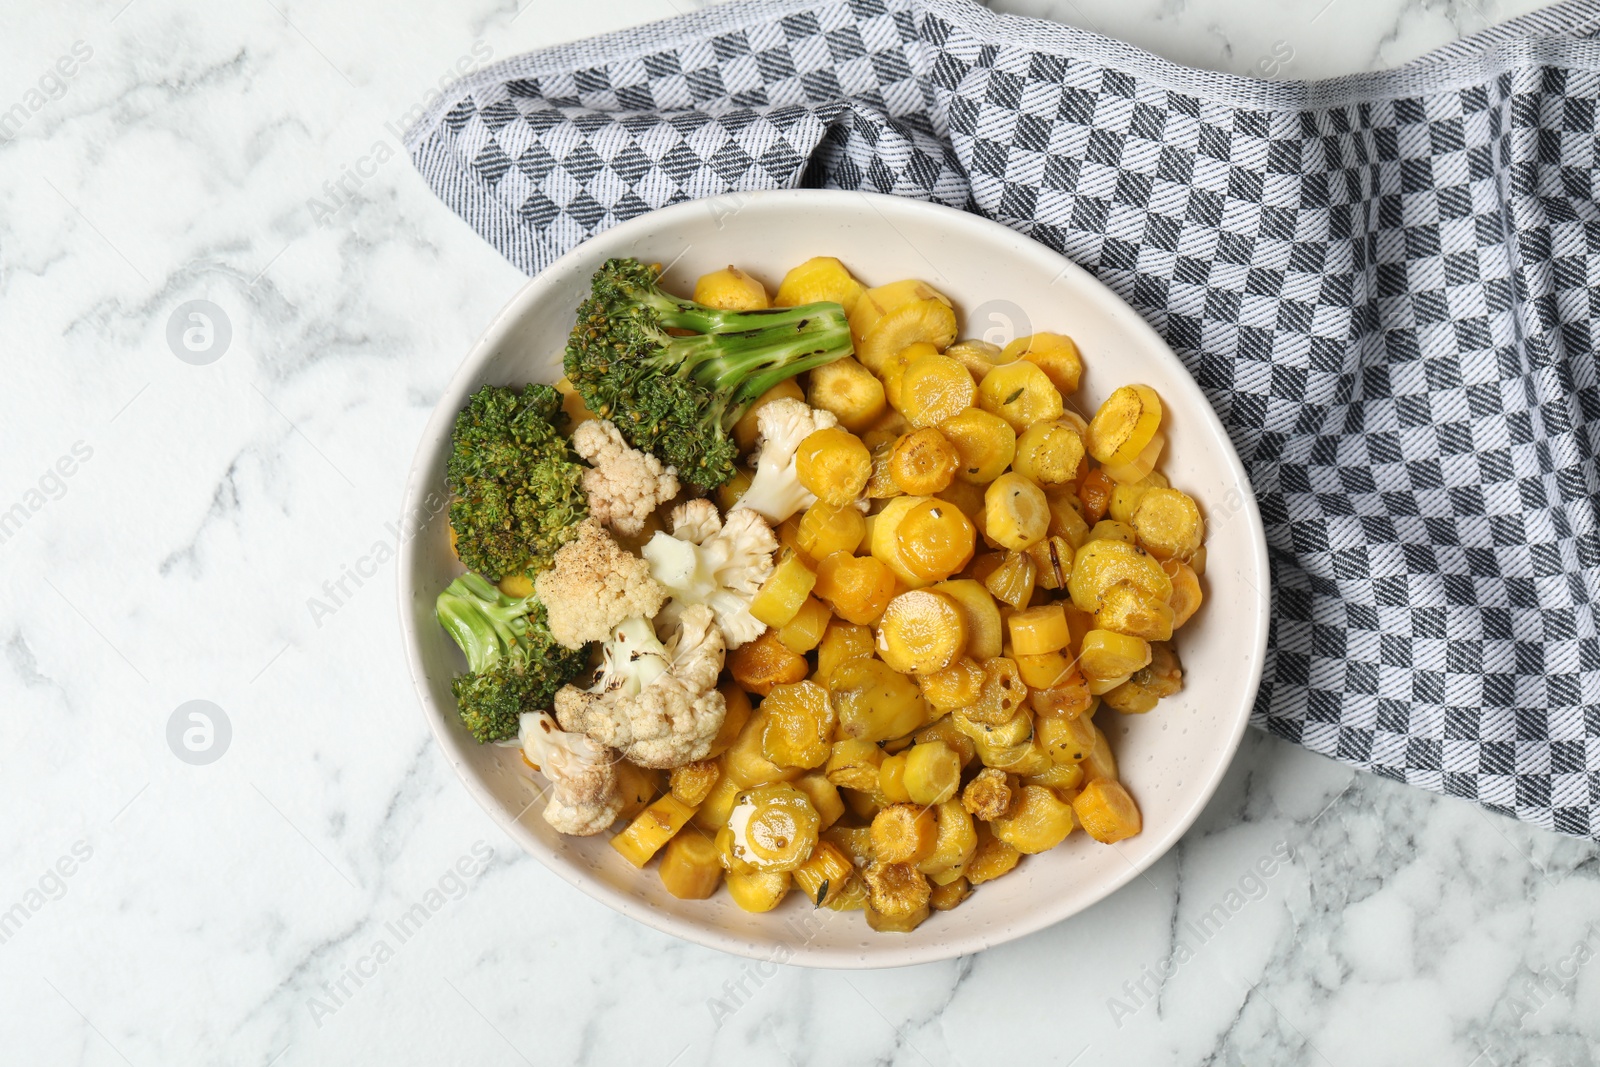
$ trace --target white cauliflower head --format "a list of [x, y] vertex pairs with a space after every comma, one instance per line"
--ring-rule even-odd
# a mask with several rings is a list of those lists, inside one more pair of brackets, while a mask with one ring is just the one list
[[660, 506], [678, 494], [679, 484], [675, 468], [663, 465], [657, 457], [630, 447], [610, 420], [588, 420], [578, 425], [572, 435], [573, 448], [592, 466], [582, 475], [582, 487], [587, 497], [591, 517], [626, 536], [636, 536], [643, 531], [646, 519]]
[[555, 553], [551, 567], [535, 579], [535, 592], [547, 611], [549, 628], [556, 641], [573, 650], [589, 642], [606, 640], [616, 626], [628, 618], [654, 618], [667, 597], [666, 591], [651, 575], [651, 569], [643, 560], [620, 547], [592, 517], [579, 525], [575, 536]]
[[815, 431], [838, 426], [838, 418], [830, 412], [813, 408], [798, 399], [780, 398], [764, 405], [757, 410], [757, 460], [756, 471], [749, 488], [730, 513], [743, 509], [755, 510], [775, 526], [814, 503], [817, 498], [800, 483], [797, 468], [797, 450], [802, 441]]
[[701, 545], [722, 528], [722, 519], [715, 505], [709, 499], [694, 499], [679, 506], [670, 513], [672, 535]]
[[718, 517], [715, 506], [706, 500], [693, 500], [674, 510], [672, 517], [674, 535], [658, 532], [641, 550], [655, 580], [673, 597], [672, 614], [690, 605], [703, 604], [712, 610], [729, 648], [736, 648], [758, 637], [766, 628], [748, 612], [751, 599], [774, 570], [773, 555], [778, 547], [777, 538], [764, 518], [753, 509], [730, 510], [725, 522]]
[[725, 718], [726, 704], [716, 685], [724, 662], [725, 642], [710, 608], [697, 604], [685, 609], [671, 638], [663, 644], [645, 619], [629, 620], [618, 627], [606, 648], [606, 659], [595, 686], [587, 691], [568, 685], [556, 694], [555, 707], [560, 724], [568, 730], [581, 732], [595, 743], [617, 749], [636, 765], [655, 768], [671, 768], [705, 758]]
[[519, 719], [519, 736], [525, 757], [544, 775], [551, 787], [551, 795], [543, 814], [547, 822], [560, 833], [587, 837], [608, 829], [619, 816], [624, 800], [615, 769], [616, 755], [583, 734], [563, 731], [548, 712], [523, 713]]

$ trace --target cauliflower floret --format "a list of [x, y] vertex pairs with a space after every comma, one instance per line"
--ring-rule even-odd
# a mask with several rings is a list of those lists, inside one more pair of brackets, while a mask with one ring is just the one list
[[672, 535], [699, 545], [717, 533], [722, 528], [722, 519], [713, 503], [706, 499], [697, 499], [686, 502], [674, 509], [670, 515]]
[[660, 609], [668, 593], [651, 575], [650, 568], [643, 560], [624, 550], [591, 518], [578, 525], [576, 535], [556, 552], [550, 568], [535, 579], [535, 592], [547, 610], [549, 630], [558, 642], [572, 650], [588, 642], [605, 640], [619, 623], [633, 617], [652, 618]]
[[802, 401], [791, 398], [781, 398], [765, 404], [757, 412], [757, 468], [749, 488], [730, 513], [730, 519], [738, 509], [753, 509], [775, 526], [814, 503], [817, 498], [800, 483], [797, 470], [797, 450], [802, 441], [815, 431], [836, 426], [839, 419], [830, 412], [812, 408]]
[[643, 531], [645, 520], [661, 505], [678, 494], [679, 484], [675, 467], [664, 467], [657, 457], [630, 447], [614, 424], [607, 420], [590, 420], [579, 424], [572, 434], [573, 447], [592, 467], [582, 475], [582, 487], [587, 497], [591, 516], [626, 536], [636, 536]]
[[726, 704], [716, 685], [723, 665], [725, 645], [710, 608], [696, 604], [686, 609], [673, 636], [663, 645], [646, 619], [630, 619], [619, 626], [606, 646], [604, 663], [596, 685], [587, 691], [568, 685], [556, 694], [555, 707], [560, 724], [567, 730], [580, 731], [592, 741], [621, 751], [630, 761], [644, 767], [671, 768], [705, 758], [725, 718]]
[[617, 756], [582, 734], [562, 731], [549, 713], [540, 711], [520, 715], [519, 736], [525, 757], [545, 776], [551, 787], [551, 797], [542, 815], [552, 827], [563, 834], [586, 836], [599, 833], [609, 828], [619, 816], [624, 800], [615, 770]]
[[665, 618], [670, 622], [688, 605], [703, 604], [711, 608], [729, 648], [736, 648], [758, 637], [766, 628], [748, 612], [752, 598], [773, 571], [773, 554], [778, 548], [777, 538], [763, 517], [752, 509], [731, 510], [725, 522], [718, 517], [715, 506], [706, 500], [693, 500], [675, 509], [672, 515], [674, 535], [659, 532], [640, 549], [656, 581], [666, 588], [673, 599]]

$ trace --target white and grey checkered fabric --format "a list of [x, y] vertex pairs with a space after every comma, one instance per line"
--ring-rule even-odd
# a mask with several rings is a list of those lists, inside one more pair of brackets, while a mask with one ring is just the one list
[[796, 187], [859, 189], [932, 200], [984, 214], [1059, 250], [1107, 283], [1163, 333], [1214, 402], [1251, 474], [1266, 523], [1276, 584], [1271, 649], [1254, 721], [1273, 733], [1357, 766], [1570, 834], [1600, 837], [1600, 536], [1596, 527], [1600, 233], [1596, 175], [1600, 2], [1564, 3], [1390, 72], [1314, 84], [1268, 83], [1183, 69], [1130, 47], [1060, 25], [996, 15], [968, 0], [756, 0], [510, 60], [465, 82], [411, 133], [414, 160], [440, 197], [529, 274], [608, 225], [666, 204], [738, 190]]

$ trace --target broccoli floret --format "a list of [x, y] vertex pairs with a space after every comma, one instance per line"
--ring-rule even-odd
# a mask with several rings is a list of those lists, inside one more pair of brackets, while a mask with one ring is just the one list
[[451, 682], [462, 721], [474, 738], [482, 743], [517, 737], [520, 714], [549, 708], [555, 693], [588, 667], [588, 647], [568, 651], [553, 639], [546, 623], [545, 608], [535, 597], [512, 598], [478, 575], [469, 573], [453, 581], [436, 601], [436, 617], [467, 657], [468, 671]]
[[555, 551], [572, 536], [574, 526], [588, 514], [580, 482], [584, 470], [559, 427], [566, 421], [559, 394], [549, 385], [530, 385], [521, 391], [488, 385], [478, 390], [457, 417], [446, 475], [454, 498], [449, 511], [457, 555], [467, 566], [496, 582], [508, 574], [522, 573], [531, 577], [547, 566]]
[[[659, 286], [656, 270], [633, 259], [611, 259], [592, 278], [590, 295], [581, 305], [565, 353], [565, 371], [590, 410], [616, 424], [632, 446], [652, 452], [676, 468], [680, 477], [703, 490], [715, 488], [733, 475], [737, 449], [728, 433], [750, 404], [775, 385], [803, 371], [835, 361], [853, 352], [848, 320], [841, 305], [829, 301], [787, 308], [735, 311], [718, 309], [667, 294]], [[673, 336], [668, 329], [693, 331], [686, 336]]]

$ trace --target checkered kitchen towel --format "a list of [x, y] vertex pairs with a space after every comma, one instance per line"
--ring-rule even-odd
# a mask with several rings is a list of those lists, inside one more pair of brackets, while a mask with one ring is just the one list
[[1560, 4], [1392, 71], [1316, 83], [1270, 83], [1185, 69], [1123, 44], [1061, 25], [995, 14], [968, 0], [743, 0], [661, 23], [518, 57], [473, 76], [411, 131], [412, 157], [436, 192], [517, 266], [531, 274], [599, 230], [660, 205], [739, 190], [799, 187], [859, 189], [936, 201], [994, 218], [1061, 252], [1097, 275], [1160, 330], [1207, 392], [1249, 468], [1268, 530], [1275, 594], [1271, 647], [1254, 721], [1271, 732], [1343, 761], [1569, 834], [1600, 837], [1600, 536], [1596, 527], [1600, 233], [1597, 194], [1600, 0]]

